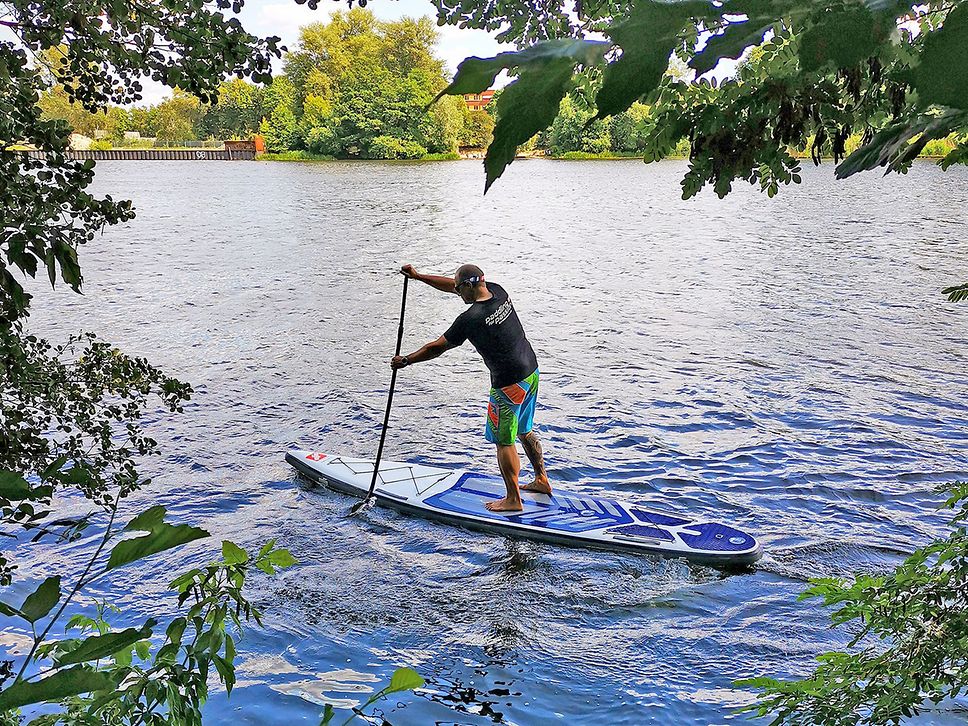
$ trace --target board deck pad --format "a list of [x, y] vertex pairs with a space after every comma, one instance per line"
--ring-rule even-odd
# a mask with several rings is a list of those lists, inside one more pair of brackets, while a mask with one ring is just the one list
[[[557, 487], [552, 495], [522, 491], [523, 512], [490, 512], [483, 504], [505, 496], [504, 482], [500, 477], [410, 463], [381, 462], [375, 494], [378, 503], [421, 516], [467, 527], [527, 538], [552, 541], [564, 544], [680, 557], [715, 565], [742, 565], [754, 563], [762, 554], [762, 548], [754, 537], [733, 527], [703, 517], [691, 518], [678, 513], [660, 512], [611, 498], [565, 491]], [[328, 455], [320, 452], [294, 451], [286, 455], [287, 461], [303, 474], [338, 490], [361, 496], [366, 495], [373, 473], [373, 461]]]
[[630, 523], [634, 520], [627, 511], [609, 500], [557, 492], [551, 496], [536, 494], [523, 499], [524, 510], [519, 513], [493, 513], [482, 506], [485, 501], [499, 499], [507, 494], [503, 480], [465, 472], [449, 489], [424, 500], [429, 506], [464, 514], [483, 516], [496, 521], [512, 522], [564, 532], [574, 533], [605, 528], [611, 526]]

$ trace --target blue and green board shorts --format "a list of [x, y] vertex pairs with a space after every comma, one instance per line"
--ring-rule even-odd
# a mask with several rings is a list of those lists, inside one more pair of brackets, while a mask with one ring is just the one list
[[488, 407], [485, 435], [488, 442], [504, 445], [513, 445], [518, 436], [527, 433], [532, 430], [539, 385], [539, 372], [537, 368], [530, 376], [515, 384], [500, 388], [491, 388]]

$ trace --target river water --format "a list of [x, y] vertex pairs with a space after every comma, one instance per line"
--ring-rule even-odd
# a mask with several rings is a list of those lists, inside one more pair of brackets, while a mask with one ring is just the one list
[[[381, 702], [376, 712], [392, 724], [706, 724], [744, 721], [734, 710], [750, 697], [730, 685], [738, 677], [805, 674], [818, 654], [848, 640], [816, 604], [795, 601], [809, 577], [883, 569], [945, 530], [937, 485], [967, 476], [968, 307], [945, 303], [939, 288], [964, 280], [968, 269], [968, 169], [919, 164], [905, 177], [866, 175], [835, 183], [831, 166], [804, 169], [804, 184], [771, 199], [741, 184], [728, 198], [679, 199], [682, 163], [534, 161], [517, 161], [485, 198], [481, 164], [107, 162], [98, 164], [96, 191], [134, 199], [139, 218], [107, 232], [82, 251], [86, 295], [37, 288], [34, 328], [55, 338], [90, 329], [197, 387], [183, 414], [148, 417], [164, 453], [143, 466], [155, 481], [130, 500], [126, 514], [159, 502], [177, 519], [209, 528], [214, 538], [145, 561], [93, 592], [134, 616], [171, 616], [176, 604], [164, 587], [172, 574], [214, 557], [222, 537], [253, 548], [274, 537], [301, 561], [276, 579], [253, 577], [251, 595], [264, 612], [265, 629], [249, 629], [240, 645], [239, 682], [230, 699], [216, 692], [206, 706], [206, 724], [316, 724], [324, 701], [352, 707], [406, 664], [426, 677], [426, 688]], [[474, 262], [509, 290], [540, 359], [543, 389], [537, 420], [552, 478], [559, 486], [732, 521], [760, 537], [767, 553], [753, 573], [729, 576], [678, 561], [569, 549], [473, 533], [379, 509], [348, 520], [350, 498], [299, 481], [282, 457], [292, 446], [372, 457], [378, 440], [401, 293], [400, 263], [449, 274], [462, 262]], [[400, 374], [386, 457], [496, 470], [482, 433], [488, 377], [469, 345]], [[458, 299], [411, 284], [405, 350], [437, 337], [463, 308]], [[92, 540], [22, 552], [21, 570], [32, 580], [73, 567]], [[941, 710], [920, 723], [960, 723], [965, 715]]]

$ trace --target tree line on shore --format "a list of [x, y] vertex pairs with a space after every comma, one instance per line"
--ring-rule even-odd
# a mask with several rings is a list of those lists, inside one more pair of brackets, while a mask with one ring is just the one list
[[[74, 132], [96, 139], [95, 148], [145, 145], [174, 146], [205, 140], [243, 139], [262, 134], [269, 152], [341, 158], [395, 159], [456, 156], [460, 147], [483, 148], [490, 143], [495, 122], [493, 101], [485, 109], [471, 110], [461, 97], [449, 96], [434, 100], [449, 81], [443, 61], [433, 53], [439, 35], [429, 17], [383, 22], [367, 9], [356, 8], [334, 14], [328, 23], [313, 23], [302, 28], [297, 46], [284, 57], [284, 71], [262, 86], [237, 78], [220, 83], [217, 101], [208, 105], [192, 94], [176, 89], [170, 97], [153, 106], [111, 106], [94, 114], [72, 99], [58, 79], [61, 70], [56, 52], [47, 54], [50, 85], [38, 101], [45, 118], [64, 120]], [[550, 128], [532, 138], [524, 150], [544, 149], [555, 155], [578, 154], [642, 153], [649, 108], [641, 103], [607, 121], [585, 126], [594, 113], [590, 101], [597, 78], [589, 78], [562, 101], [560, 116]]]
[[[499, 90], [485, 109], [471, 110], [459, 96], [436, 97], [449, 83], [444, 63], [433, 52], [439, 34], [429, 17], [382, 22], [370, 11], [358, 7], [334, 14], [329, 22], [303, 26], [296, 48], [284, 55], [284, 72], [263, 85], [236, 78], [220, 83], [216, 102], [207, 104], [191, 93], [175, 89], [170, 97], [152, 106], [111, 106], [94, 114], [70, 98], [59, 78], [65, 67], [56, 49], [45, 54], [49, 85], [38, 101], [45, 118], [64, 120], [74, 132], [97, 139], [92, 148], [187, 145], [205, 140], [246, 139], [260, 133], [268, 151], [284, 158], [319, 157], [385, 159], [456, 158], [460, 148], [482, 149], [491, 143]], [[648, 156], [657, 119], [650, 106], [639, 102], [605, 120], [597, 119], [594, 99], [601, 86], [601, 74], [591, 70], [582, 75], [563, 99], [553, 123], [520, 147], [524, 151], [542, 150], [551, 155], [569, 158], [604, 156]], [[755, 78], [764, 59], [754, 52], [739, 65], [737, 76]], [[955, 145], [949, 138], [928, 143], [922, 155], [943, 156]], [[675, 79], [688, 79], [691, 69], [674, 61], [666, 73]], [[690, 146], [682, 139], [672, 151], [672, 156], [688, 156]], [[848, 152], [860, 145], [860, 135], [846, 139]], [[807, 148], [792, 151], [807, 155]]]

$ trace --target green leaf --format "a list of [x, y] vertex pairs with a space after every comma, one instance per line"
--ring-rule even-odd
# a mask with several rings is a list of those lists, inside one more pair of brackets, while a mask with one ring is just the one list
[[414, 690], [421, 687], [425, 684], [425, 680], [414, 670], [410, 668], [404, 667], [398, 669], [393, 673], [390, 684], [384, 693], [391, 693]]
[[138, 656], [142, 661], [146, 661], [149, 659], [151, 648], [151, 643], [147, 640], [143, 640], [135, 643], [135, 650]]
[[569, 60], [572, 66], [579, 63], [588, 66], [600, 64], [609, 45], [605, 42], [570, 39], [552, 39], [518, 51], [505, 52], [489, 58], [469, 57], [460, 63], [453, 81], [435, 97], [434, 102], [444, 95], [460, 95], [472, 93], [479, 93], [489, 88], [498, 74], [503, 70], [559, 60]]
[[497, 103], [498, 120], [493, 130], [493, 140], [486, 153], [484, 163], [486, 174], [485, 193], [513, 160], [518, 146], [549, 126], [557, 114], [562, 99], [571, 86], [573, 66], [569, 60], [559, 59], [522, 72], [519, 78], [504, 89]]
[[230, 565], [242, 564], [248, 561], [248, 554], [241, 548], [230, 541], [226, 540], [222, 542], [222, 553], [225, 564]]
[[217, 654], [212, 654], [212, 660], [221, 679], [225, 685], [229, 696], [236, 681], [235, 670], [233, 665], [225, 660]]
[[258, 554], [259, 558], [263, 557], [270, 552], [273, 548], [275, 544], [276, 539], [272, 538], [266, 542], [260, 550]]
[[59, 658], [59, 664], [64, 665], [93, 661], [109, 656], [130, 647], [139, 641], [151, 637], [152, 629], [157, 621], [150, 619], [140, 629], [130, 628], [121, 631], [90, 637], [83, 641], [80, 646]]
[[27, 705], [59, 700], [75, 695], [113, 688], [113, 682], [107, 674], [85, 666], [75, 666], [65, 670], [61, 670], [42, 680], [31, 682], [19, 680], [0, 693], [0, 712]]
[[230, 634], [226, 633], [225, 636], [225, 644], [224, 655], [225, 659], [229, 664], [233, 664], [236, 656], [236, 650], [234, 641]]
[[19, 501], [30, 498], [31, 488], [27, 481], [19, 474], [12, 471], [4, 470], [0, 472], [0, 498], [10, 501]]
[[51, 576], [44, 580], [35, 591], [28, 596], [19, 610], [24, 618], [30, 622], [34, 623], [47, 615], [60, 599], [60, 576]]
[[928, 35], [924, 41], [920, 65], [915, 69], [914, 80], [921, 102], [925, 104], [936, 104], [964, 109], [968, 109], [968, 4], [961, 3], [949, 12], [941, 29]]
[[139, 515], [125, 527], [125, 531], [147, 531], [149, 535], [121, 541], [113, 548], [108, 562], [107, 571], [123, 565], [186, 543], [209, 536], [208, 531], [188, 525], [171, 525], [164, 522], [165, 510], [164, 506], [156, 506]]
[[[887, 18], [876, 17], [866, 8], [858, 5], [834, 10], [825, 10], [812, 19], [815, 23], [802, 34], [799, 45], [799, 56], [801, 67], [808, 72], [816, 71], [830, 63], [836, 68], [852, 67], [875, 54], [878, 46], [889, 31]], [[889, 28], [894, 29], [893, 18]]]
[[181, 644], [181, 639], [187, 627], [187, 620], [183, 617], [178, 617], [170, 623], [166, 631], [166, 636], [170, 642], [176, 645]]
[[[964, 285], [953, 286], [943, 289], [941, 294], [947, 295], [950, 302], [961, 302], [968, 299], [968, 284], [962, 284]], [[953, 496], [951, 501], [952, 502], [956, 500]]]
[[163, 524], [166, 511], [165, 506], [157, 505], [146, 510], [135, 517], [124, 528], [125, 531], [152, 531], [158, 526]]
[[285, 549], [278, 549], [270, 552], [268, 559], [277, 568], [282, 569], [290, 567], [298, 563], [297, 559], [291, 555], [289, 551]]
[[624, 51], [618, 60], [607, 65], [604, 72], [602, 85], [596, 97], [597, 113], [594, 119], [602, 119], [625, 111], [635, 102], [655, 89], [667, 68], [678, 34], [692, 15], [704, 16], [711, 6], [701, 2], [660, 3], [649, 0], [637, 0], [627, 19], [605, 31]]
[[0, 615], [3, 615], [7, 617], [24, 617], [22, 613], [16, 608], [4, 602], [0, 602]]

